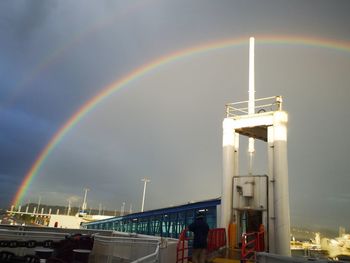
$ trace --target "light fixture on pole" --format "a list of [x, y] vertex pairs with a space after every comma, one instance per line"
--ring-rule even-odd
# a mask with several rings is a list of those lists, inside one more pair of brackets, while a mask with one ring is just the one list
[[142, 201], [141, 212], [145, 211], [144, 210], [145, 194], [146, 190], [146, 186], [149, 181], [150, 183], [150, 180], [146, 178], [144, 178], [140, 180], [144, 182], [143, 196]]

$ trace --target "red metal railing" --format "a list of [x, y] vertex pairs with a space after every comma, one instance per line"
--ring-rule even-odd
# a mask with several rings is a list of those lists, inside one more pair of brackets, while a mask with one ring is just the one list
[[210, 229], [208, 235], [208, 245], [207, 249], [208, 253], [212, 252], [219, 249], [220, 248], [225, 246], [226, 244], [226, 237], [225, 228], [217, 228], [215, 229]]
[[256, 260], [256, 253], [254, 252], [259, 252], [264, 251], [264, 231], [260, 231], [262, 232], [258, 232], [244, 233], [242, 236], [241, 243], [242, 241], [241, 258], [242, 261], [246, 261], [250, 259]]
[[186, 235], [186, 233], [188, 230], [188, 228], [186, 228], [180, 233], [179, 238], [179, 240], [177, 244], [177, 250], [176, 259], [176, 263], [183, 262], [187, 262], [189, 258], [189, 250], [188, 243], [189, 239]]
[[[192, 248], [190, 244], [190, 239], [187, 234], [188, 232], [188, 228], [186, 228], [180, 233], [179, 238], [179, 240], [177, 246], [176, 263], [180, 263], [187, 262], [191, 259], [191, 250]], [[210, 229], [208, 233], [207, 244], [208, 244], [207, 249], [207, 253], [210, 253], [226, 245], [226, 236], [225, 229], [223, 228], [218, 228], [214, 229]]]

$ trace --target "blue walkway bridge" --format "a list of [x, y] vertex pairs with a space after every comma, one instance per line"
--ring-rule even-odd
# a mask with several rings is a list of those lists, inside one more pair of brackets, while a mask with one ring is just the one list
[[150, 235], [177, 238], [183, 229], [194, 221], [195, 215], [199, 212], [203, 213], [210, 228], [217, 228], [217, 209], [221, 202], [220, 198], [209, 200], [165, 208], [130, 214], [92, 222], [84, 223], [81, 227], [88, 229], [113, 230], [117, 231]]

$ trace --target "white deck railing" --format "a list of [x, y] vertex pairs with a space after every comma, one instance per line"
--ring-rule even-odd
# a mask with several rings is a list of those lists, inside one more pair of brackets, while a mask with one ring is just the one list
[[[282, 110], [282, 97], [280, 96], [272, 96], [274, 97], [270, 97], [258, 99], [255, 100], [255, 108], [254, 106], [255, 113], [278, 111]], [[248, 115], [249, 101], [240, 101], [242, 102], [229, 103], [225, 105], [226, 107], [226, 116], [227, 118], [234, 117], [232, 118], [242, 115]]]
[[166, 239], [158, 237], [132, 234], [133, 237], [104, 236], [96, 233], [94, 240], [94, 246], [90, 258], [90, 262], [105, 262], [109, 263], [120, 262], [144, 263], [163, 262], [172, 262], [175, 260], [176, 246], [177, 240], [173, 239]]

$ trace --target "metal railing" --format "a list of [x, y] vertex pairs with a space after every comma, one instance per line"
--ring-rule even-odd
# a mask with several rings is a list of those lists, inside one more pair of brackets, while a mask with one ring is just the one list
[[65, 239], [65, 237], [69, 235], [68, 233], [58, 233], [46, 231], [32, 231], [18, 230], [0, 229], [0, 251], [6, 250], [15, 254], [21, 256], [28, 254], [34, 254], [35, 248], [38, 246], [46, 246], [44, 245], [50, 246], [54, 242], [58, 242]]
[[[117, 261], [138, 262], [153, 262], [151, 261], [144, 261], [152, 258], [156, 261], [159, 249], [159, 240], [139, 238], [119, 237], [111, 237], [99, 235], [95, 235], [94, 240], [94, 244], [93, 249], [91, 255], [94, 262], [113, 262]], [[144, 260], [142, 261], [136, 261], [138, 260]]]
[[[192, 244], [191, 242], [192, 240], [189, 234], [188, 229], [189, 228], [185, 228], [181, 233], [178, 240], [177, 247], [176, 262], [179, 263], [184, 263], [188, 262], [191, 258], [192, 252]], [[207, 253], [211, 253], [220, 249], [221, 248], [226, 246], [226, 235], [225, 228], [216, 228], [214, 229], [210, 229], [208, 233], [207, 242]]]
[[[258, 99], [255, 100], [255, 113], [269, 112], [274, 111], [281, 111], [282, 109], [282, 103], [283, 101], [281, 96], [272, 96], [274, 97], [270, 97]], [[249, 101], [240, 101], [242, 102], [229, 103], [225, 105], [226, 111], [226, 116], [227, 118], [231, 117], [235, 117], [248, 114], [248, 107]]]
[[156, 262], [158, 261], [159, 251], [159, 245], [158, 245], [155, 252], [149, 255], [143, 257], [131, 262], [132, 263], [151, 263]]
[[226, 235], [225, 228], [217, 228], [215, 229], [210, 229], [208, 235], [208, 252], [210, 253], [219, 249], [226, 246]]
[[188, 234], [188, 228], [186, 228], [180, 233], [179, 238], [179, 240], [177, 246], [176, 259], [176, 263], [184, 263], [188, 262], [189, 258], [189, 249], [190, 251], [189, 244], [189, 238], [187, 234]]
[[264, 251], [264, 231], [262, 231], [258, 232], [244, 233], [241, 240], [242, 245], [241, 254], [241, 261], [245, 262], [245, 261], [254, 259], [252, 260], [256, 261], [256, 252], [260, 252]]
[[159, 263], [171, 262], [175, 262], [175, 255], [177, 240], [169, 238], [141, 235], [135, 233], [131, 234], [115, 232], [112, 236], [108, 236], [97, 234], [94, 237], [94, 244], [90, 258], [90, 262], [105, 262], [109, 263], [113, 262], [150, 263], [161, 262]]

